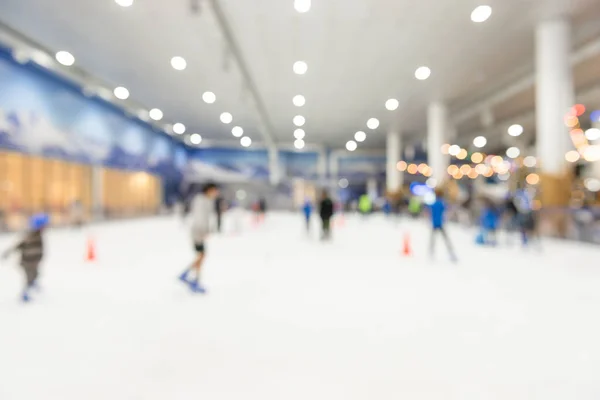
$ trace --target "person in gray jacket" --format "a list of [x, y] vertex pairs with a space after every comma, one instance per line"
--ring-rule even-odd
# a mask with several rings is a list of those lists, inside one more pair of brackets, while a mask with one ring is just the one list
[[[196, 254], [196, 257], [192, 264], [183, 272], [179, 279], [184, 282], [190, 285], [193, 292], [200, 293], [205, 293], [205, 288], [201, 286], [200, 281], [201, 268], [204, 260], [206, 251], [205, 246], [205, 242], [212, 229], [212, 225], [215, 215], [215, 201], [219, 194], [219, 188], [213, 183], [209, 183], [204, 186], [201, 194], [197, 194], [192, 200], [190, 209], [191, 225], [191, 234]], [[188, 279], [193, 272], [194, 278], [193, 280]]]

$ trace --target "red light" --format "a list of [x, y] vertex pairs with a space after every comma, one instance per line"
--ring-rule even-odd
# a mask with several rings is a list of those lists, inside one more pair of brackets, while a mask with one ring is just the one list
[[584, 114], [586, 110], [585, 106], [581, 104], [578, 104], [574, 106], [572, 112], [574, 115], [578, 117]]

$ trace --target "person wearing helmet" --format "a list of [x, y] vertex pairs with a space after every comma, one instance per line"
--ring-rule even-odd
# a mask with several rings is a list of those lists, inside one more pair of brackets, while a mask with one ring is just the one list
[[40, 214], [33, 216], [30, 220], [30, 229], [27, 233], [22, 241], [15, 246], [4, 253], [4, 258], [8, 258], [9, 255], [17, 251], [21, 253], [21, 259], [20, 264], [24, 271], [26, 276], [26, 284], [22, 294], [22, 301], [26, 302], [30, 302], [30, 292], [32, 288], [36, 287], [37, 281], [39, 274], [39, 267], [44, 255], [43, 235], [42, 235], [44, 228], [49, 224], [49, 217], [45, 214]]

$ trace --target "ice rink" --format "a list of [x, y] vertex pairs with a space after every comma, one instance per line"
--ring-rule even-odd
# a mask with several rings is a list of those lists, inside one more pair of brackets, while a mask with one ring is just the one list
[[[546, 239], [542, 252], [515, 247], [485, 248], [474, 246], [474, 231], [450, 224], [449, 229], [460, 260], [457, 264], [450, 263], [441, 239], [434, 263], [426, 254], [429, 232], [425, 222], [403, 220], [397, 225], [377, 215], [365, 220], [348, 216], [343, 227], [336, 228], [332, 243], [323, 243], [303, 231], [301, 215], [274, 214], [257, 228], [246, 222], [240, 234], [233, 234], [228, 220], [225, 233], [210, 239], [204, 277], [208, 295], [193, 295], [176, 278], [193, 256], [187, 228], [175, 217], [108, 223], [83, 230], [58, 230], [47, 233], [47, 258], [43, 270], [42, 291], [30, 305], [17, 302], [23, 279], [14, 258], [0, 265], [0, 400], [169, 400], [198, 398], [212, 400], [378, 399], [597, 400], [600, 396], [600, 248]], [[86, 237], [91, 233], [97, 241], [98, 262], [84, 263]], [[403, 234], [411, 234], [414, 256], [401, 256]], [[16, 240], [14, 236], [0, 237], [1, 250]]]

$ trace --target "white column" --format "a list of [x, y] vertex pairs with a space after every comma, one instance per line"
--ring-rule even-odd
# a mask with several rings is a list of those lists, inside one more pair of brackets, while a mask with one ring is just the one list
[[429, 105], [428, 112], [428, 130], [427, 143], [428, 163], [434, 173], [431, 175], [441, 183], [446, 179], [447, 173], [447, 168], [449, 164], [449, 158], [441, 153], [441, 149], [447, 134], [447, 111], [444, 104], [438, 102], [434, 102]]
[[386, 190], [393, 193], [398, 191], [401, 187], [403, 182], [403, 176], [402, 172], [398, 170], [397, 165], [400, 160], [401, 154], [401, 137], [400, 133], [395, 132], [391, 132], [387, 134], [386, 157]]
[[368, 178], [366, 185], [366, 192], [369, 197], [373, 200], [377, 198], [378, 196], [378, 187], [376, 178]]
[[327, 151], [326, 149], [322, 149], [318, 151], [317, 170], [318, 180], [321, 182], [326, 182], [327, 178]]
[[276, 185], [280, 183], [280, 172], [279, 157], [277, 148], [271, 147], [268, 152], [269, 162], [269, 180], [272, 185]]
[[329, 158], [329, 174], [330, 180], [332, 180], [336, 186], [339, 178], [339, 153], [336, 151], [330, 153]]
[[543, 22], [538, 26], [536, 34], [536, 130], [537, 154], [540, 160], [540, 165], [543, 172], [557, 175], [562, 173], [565, 163], [564, 155], [570, 148], [570, 139], [567, 128], [564, 123], [564, 117], [567, 112], [574, 104], [574, 87], [570, 62], [571, 46], [571, 35], [569, 22], [565, 19], [556, 19]]

